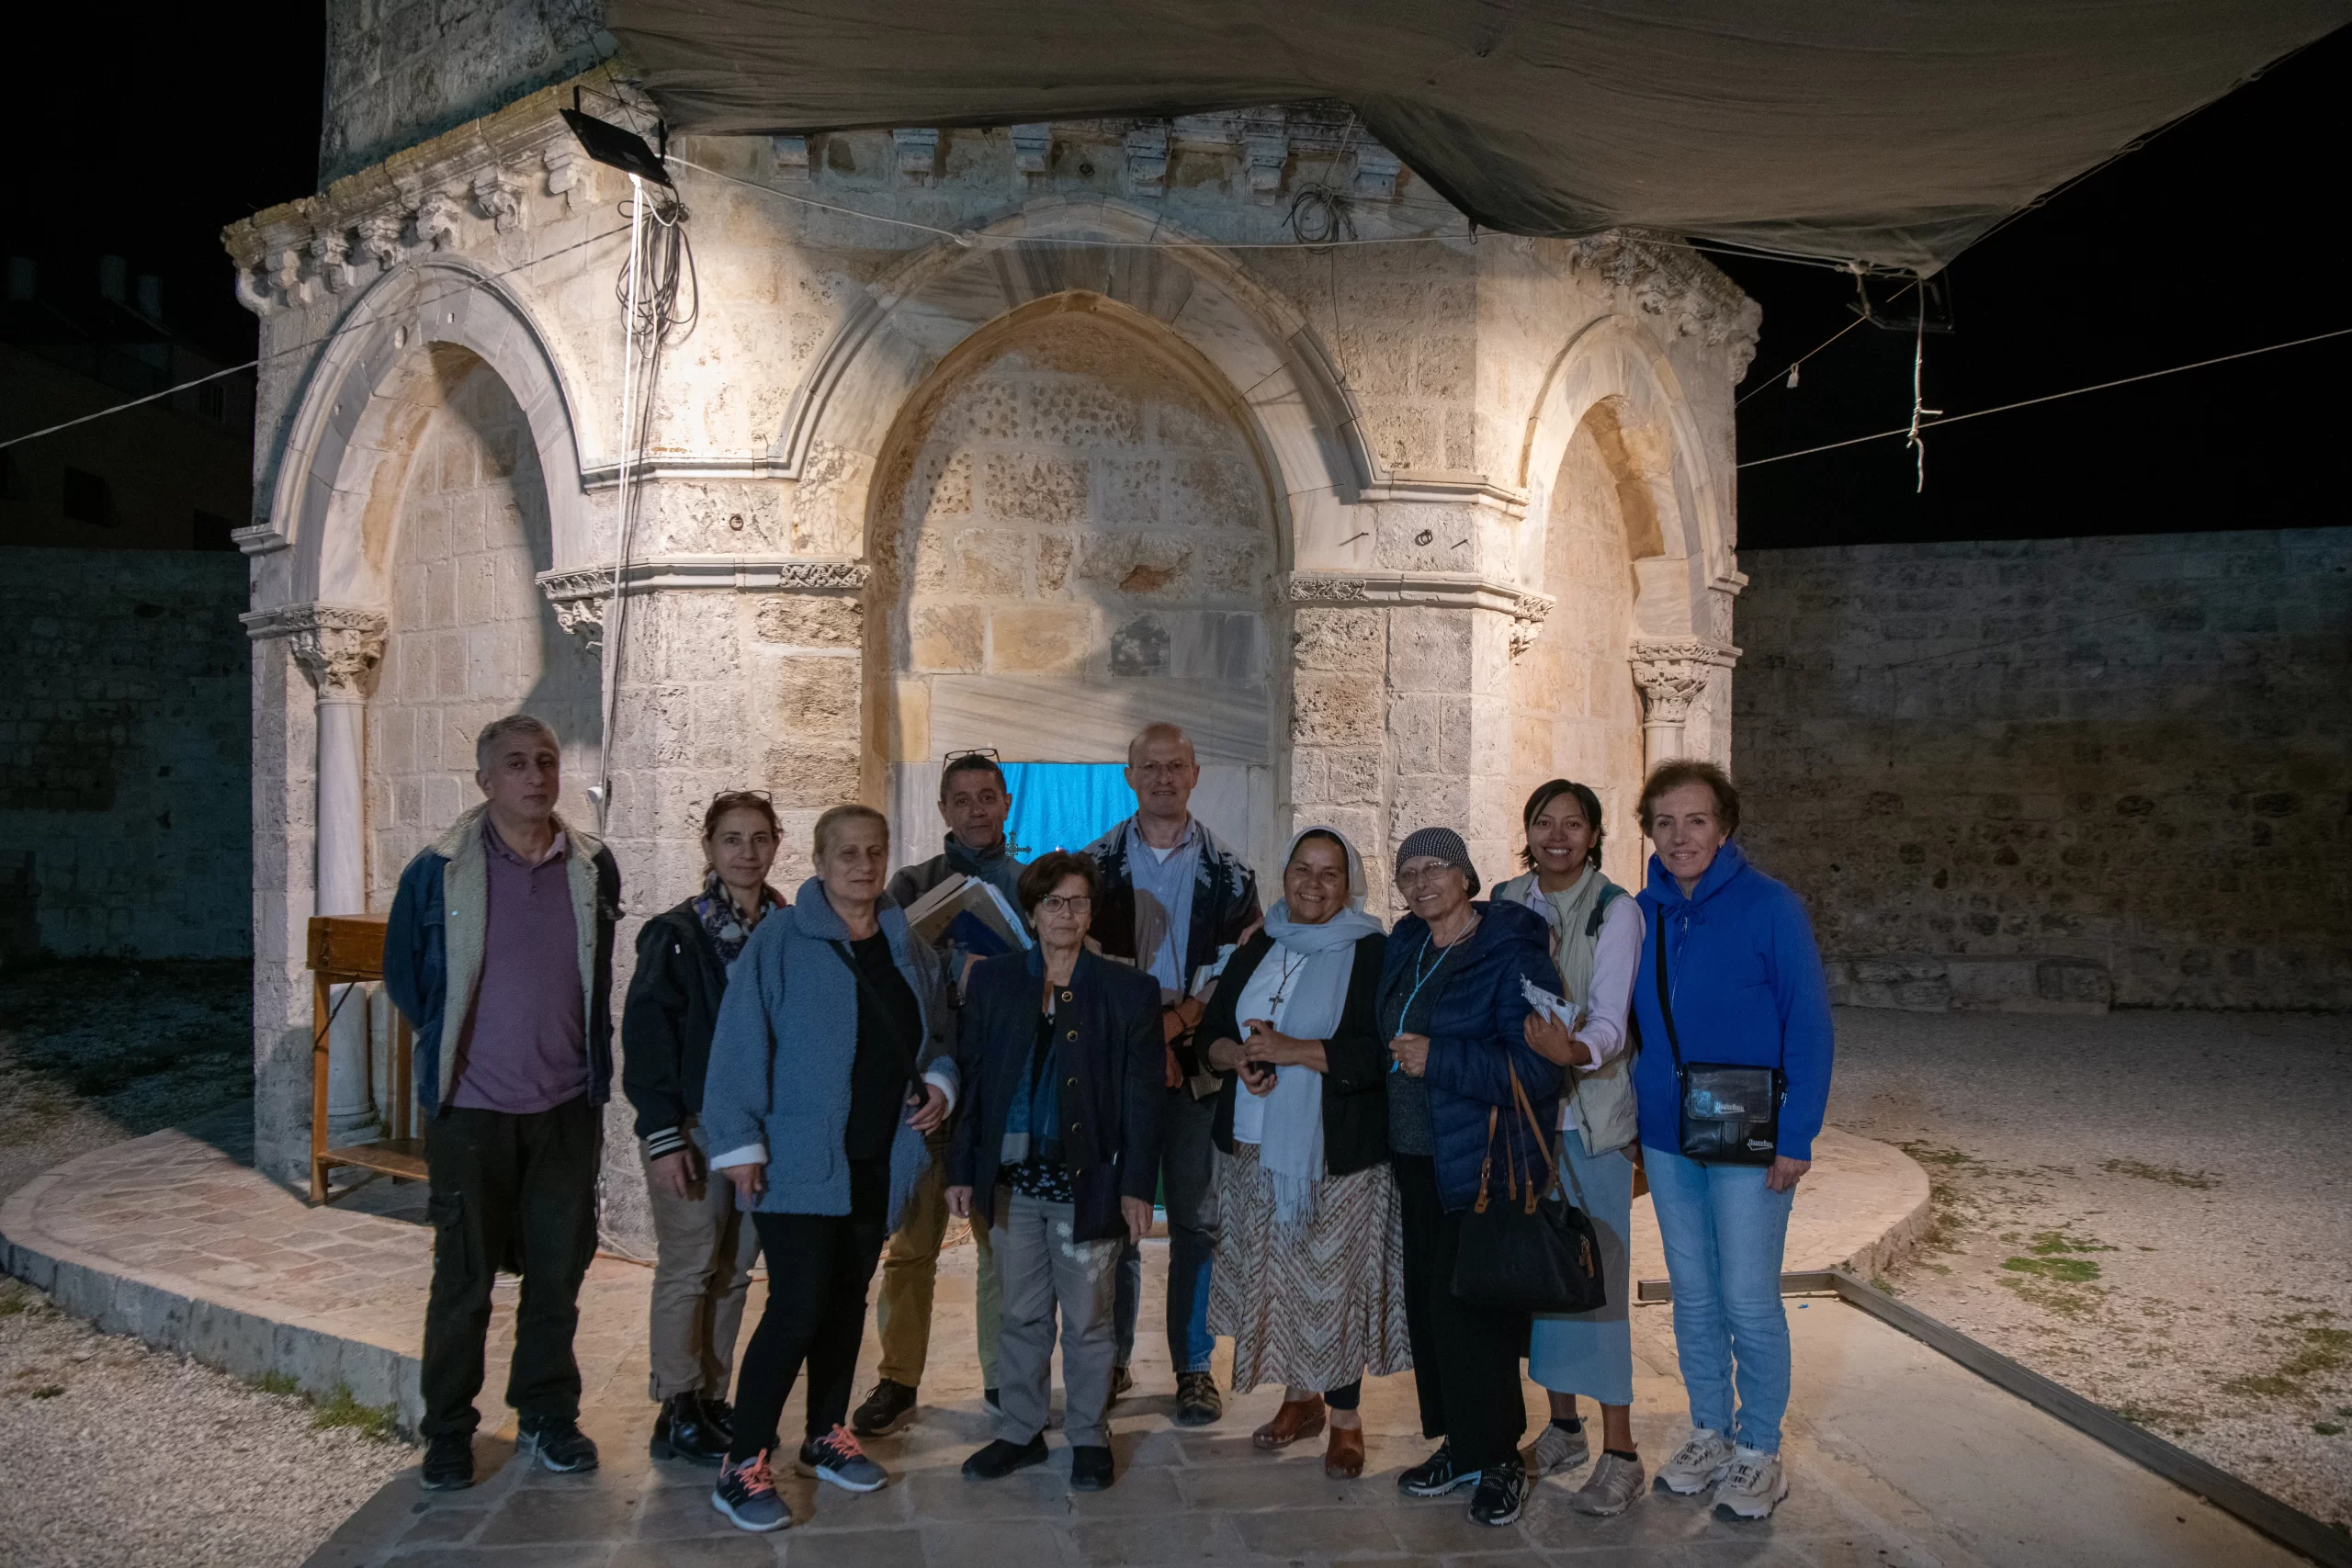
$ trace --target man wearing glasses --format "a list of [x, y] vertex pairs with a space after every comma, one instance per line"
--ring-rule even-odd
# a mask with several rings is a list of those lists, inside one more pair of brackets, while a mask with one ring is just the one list
[[[1160, 1180], [1170, 1235], [1166, 1318], [1171, 1363], [1177, 1371], [1177, 1424], [1201, 1427], [1221, 1418], [1223, 1403], [1210, 1369], [1215, 1342], [1206, 1326], [1211, 1269], [1221, 1222], [1214, 1186], [1212, 1130], [1218, 1081], [1194, 1052], [1193, 1034], [1205, 1010], [1195, 977], [1224, 951], [1240, 942], [1261, 916], [1254, 875], [1240, 855], [1222, 844], [1188, 810], [1200, 773], [1193, 745], [1178, 726], [1148, 725], [1130, 744], [1125, 776], [1138, 801], [1138, 812], [1087, 848], [1103, 874], [1091, 932], [1105, 955], [1131, 962], [1160, 985], [1168, 1104], [1162, 1131]], [[1132, 1242], [1122, 1262], [1116, 1313], [1117, 1355], [1113, 1397], [1128, 1389], [1141, 1265]]]
[[[852, 1428], [861, 1437], [880, 1436], [896, 1428], [914, 1409], [927, 1358], [937, 1262], [948, 1222], [942, 1179], [953, 1129], [952, 1120], [930, 1138], [931, 1167], [918, 1182], [898, 1230], [888, 1241], [875, 1316], [882, 1352], [876, 1385], [852, 1415]], [[1018, 910], [1018, 884], [1025, 863], [1014, 858], [1004, 830], [1012, 802], [995, 750], [983, 749], [947, 754], [942, 773], [939, 808], [947, 829], [943, 853], [899, 870], [888, 886], [889, 897], [905, 908], [956, 874], [986, 881], [1005, 895], [1008, 905]], [[972, 1227], [978, 1256], [976, 1317], [985, 1398], [992, 1411], [997, 1404], [1001, 1295], [985, 1223]], [[952, 998], [959, 1001], [972, 955], [952, 941], [942, 941]]]

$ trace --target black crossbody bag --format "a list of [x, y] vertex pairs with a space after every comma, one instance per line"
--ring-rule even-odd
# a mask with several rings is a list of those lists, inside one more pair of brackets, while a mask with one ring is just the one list
[[1683, 1062], [1670, 1002], [1668, 966], [1668, 934], [1663, 918], [1659, 922], [1656, 978], [1661, 1013], [1677, 1071], [1679, 1100], [1679, 1153], [1685, 1157], [1702, 1164], [1768, 1166], [1776, 1157], [1779, 1114], [1787, 1092], [1783, 1067]]

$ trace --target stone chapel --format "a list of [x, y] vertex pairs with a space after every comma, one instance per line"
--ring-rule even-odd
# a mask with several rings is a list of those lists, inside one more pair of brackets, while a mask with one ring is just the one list
[[[1728, 761], [1736, 594], [1733, 392], [1753, 351], [1758, 309], [1695, 251], [1665, 235], [1533, 241], [1476, 231], [1337, 107], [1312, 104], [1191, 118], [673, 141], [673, 175], [692, 252], [694, 319], [663, 346], [628, 453], [635, 525], [622, 548], [624, 317], [616, 288], [630, 249], [630, 178], [587, 157], [560, 115], [575, 95], [560, 82], [382, 154], [224, 234], [262, 334], [254, 522], [238, 535], [252, 569], [257, 1147], [264, 1170], [300, 1171], [310, 1124], [307, 917], [386, 909], [403, 863], [476, 798], [472, 739], [487, 719], [519, 707], [548, 718], [565, 739], [565, 812], [609, 840], [626, 877], [619, 985], [637, 922], [697, 886], [701, 808], [722, 787], [770, 789], [786, 827], [779, 886], [806, 874], [808, 825], [826, 806], [859, 798], [889, 811], [899, 859], [935, 853], [941, 755], [984, 745], [1009, 761], [1116, 763], [1142, 723], [1171, 718], [1195, 738], [1204, 775], [1194, 810], [1270, 876], [1293, 825], [1335, 823], [1364, 848], [1380, 903], [1392, 846], [1422, 824], [1458, 827], [1491, 882], [1514, 870], [1520, 804], [1532, 784], [1563, 773], [1599, 789], [1621, 879], [1641, 860], [1633, 807], [1645, 763], [1681, 754]], [[382, 1002], [335, 1045], [332, 1112], [339, 1135], [379, 1113]], [[635, 1235], [642, 1189], [616, 1102], [606, 1233]], [[604, 65], [581, 77], [591, 110], [650, 127], [652, 113]]]

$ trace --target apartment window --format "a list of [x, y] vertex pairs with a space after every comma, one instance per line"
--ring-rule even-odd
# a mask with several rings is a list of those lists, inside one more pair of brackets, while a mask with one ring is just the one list
[[115, 526], [119, 521], [107, 481], [102, 477], [68, 466], [63, 472], [63, 514], [69, 520], [107, 527]]

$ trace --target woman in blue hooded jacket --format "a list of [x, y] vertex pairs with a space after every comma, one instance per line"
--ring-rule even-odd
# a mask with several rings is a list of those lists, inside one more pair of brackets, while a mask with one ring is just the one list
[[[1807, 916], [1793, 891], [1750, 865], [1731, 838], [1739, 824], [1738, 796], [1720, 768], [1690, 761], [1665, 763], [1647, 779], [1639, 815], [1655, 849], [1640, 903], [1648, 929], [1632, 995], [1643, 1048], [1634, 1066], [1642, 1146], [1672, 1288], [1679, 1361], [1690, 1403], [1690, 1432], [1657, 1477], [1670, 1491], [1690, 1495], [1713, 1485], [1715, 1504], [1744, 1518], [1767, 1517], [1788, 1490], [1778, 1448], [1791, 1382], [1791, 1346], [1779, 1289], [1788, 1215], [1824, 1117], [1833, 1062], [1832, 1033], [1825, 976]], [[1786, 1081], [1770, 1165], [1699, 1163], [1681, 1155], [1681, 1096], [1667, 1009], [1685, 1061], [1782, 1068]]]
[[[1526, 1042], [1527, 980], [1555, 995], [1561, 987], [1545, 919], [1519, 902], [1471, 902], [1481, 885], [1463, 840], [1453, 829], [1430, 828], [1409, 834], [1396, 852], [1396, 882], [1409, 910], [1388, 937], [1375, 1017], [1396, 1065], [1388, 1092], [1389, 1148], [1401, 1206], [1407, 1317], [1424, 1436], [1442, 1440], [1434, 1456], [1400, 1474], [1398, 1487], [1410, 1495], [1435, 1496], [1473, 1485], [1468, 1517], [1481, 1525], [1507, 1526], [1519, 1517], [1527, 1483], [1517, 1445], [1526, 1427], [1518, 1362], [1528, 1343], [1530, 1316], [1459, 1299], [1451, 1289], [1463, 1220], [1477, 1198], [1484, 1168], [1499, 1196], [1510, 1172], [1547, 1169], [1549, 1131], [1556, 1122], [1564, 1073]], [[1513, 1076], [1534, 1107], [1532, 1127], [1515, 1103]]]

